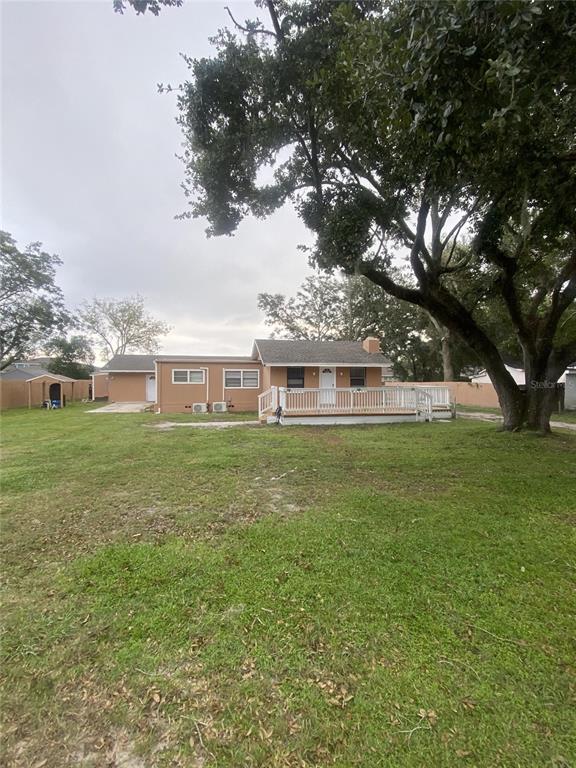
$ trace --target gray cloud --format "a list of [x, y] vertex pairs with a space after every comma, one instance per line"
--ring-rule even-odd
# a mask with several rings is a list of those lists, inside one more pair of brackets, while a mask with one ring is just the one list
[[[21, 245], [36, 239], [65, 260], [58, 279], [71, 306], [96, 296], [112, 297], [140, 293], [147, 297], [148, 308], [175, 327], [163, 346], [166, 352], [248, 352], [253, 335], [267, 333], [255, 305], [258, 291], [293, 292], [310, 271], [296, 244], [310, 240], [291, 208], [284, 208], [268, 221], [246, 220], [235, 238], [205, 238], [205, 222], [173, 219], [186, 208], [180, 185], [184, 168], [176, 158], [181, 142], [174, 95], [158, 95], [157, 82], [177, 84], [188, 76], [179, 51], [195, 57], [210, 55], [209, 37], [228, 22], [223, 2], [197, 2], [162, 12], [159, 17], [114, 14], [109, 0], [98, 2], [2, 2], [2, 227], [13, 233]], [[234, 13], [241, 19], [255, 15], [253, 4], [234, 3]]]

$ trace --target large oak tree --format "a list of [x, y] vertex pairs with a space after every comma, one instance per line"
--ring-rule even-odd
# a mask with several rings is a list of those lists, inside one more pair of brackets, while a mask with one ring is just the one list
[[[192, 75], [179, 95], [180, 120], [185, 136], [186, 189], [191, 203], [190, 215], [208, 218], [210, 235], [232, 234], [246, 215], [266, 216], [289, 200], [316, 236], [313, 258], [319, 267], [363, 274], [389, 294], [427, 310], [440, 326], [466, 343], [493, 380], [504, 415], [504, 429], [515, 430], [525, 425], [548, 431], [554, 383], [576, 356], [576, 212], [576, 143], [576, 4], [539, 0], [425, 0], [317, 0], [313, 2], [260, 1], [268, 19], [243, 22], [232, 17], [231, 29], [219, 33], [214, 57], [187, 61]], [[493, 330], [495, 317], [511, 328], [524, 355], [528, 390], [524, 395], [507, 371]], [[417, 284], [405, 284], [394, 278], [393, 266], [404, 253]], [[274, 179], [263, 181], [262, 168], [275, 164]], [[178, 5], [177, 0], [158, 0], [151, 6]], [[473, 248], [459, 249], [464, 232]]]

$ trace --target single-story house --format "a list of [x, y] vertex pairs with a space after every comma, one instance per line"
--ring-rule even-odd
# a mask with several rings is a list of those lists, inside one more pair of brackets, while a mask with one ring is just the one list
[[571, 410], [576, 410], [576, 366], [568, 368], [564, 375], [565, 379], [564, 380], [565, 387], [564, 396], [564, 408]]
[[4, 409], [16, 407], [27, 407], [39, 406], [48, 400], [63, 406], [69, 401], [84, 399], [88, 397], [89, 380], [77, 380], [66, 376], [54, 374], [37, 365], [25, 365], [21, 364], [17, 366], [9, 366], [0, 373], [0, 407]]
[[[254, 340], [251, 356], [161, 355], [117, 355], [99, 370], [98, 378], [107, 376], [108, 399], [117, 402], [149, 402], [156, 413], [175, 413], [217, 411], [258, 411], [261, 420], [271, 420], [280, 410], [286, 420], [321, 420], [352, 416], [389, 421], [395, 416], [420, 418], [432, 411], [431, 401], [422, 388], [382, 386], [383, 369], [390, 370], [390, 361], [380, 353], [379, 339], [368, 338], [363, 341], [330, 341], [322, 342], [262, 339]], [[104, 382], [98, 384], [94, 379], [93, 394], [104, 390]]]

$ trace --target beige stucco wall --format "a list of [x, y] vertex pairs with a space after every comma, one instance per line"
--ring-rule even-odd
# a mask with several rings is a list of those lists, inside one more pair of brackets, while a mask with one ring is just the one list
[[125, 402], [146, 401], [146, 379], [149, 374], [143, 373], [112, 373], [109, 375], [108, 388], [108, 396], [110, 401], [115, 402]]
[[[265, 375], [269, 372], [269, 378], [263, 379], [267, 382], [263, 389], [267, 389], [271, 386], [287, 387], [287, 368], [280, 366], [269, 368], [264, 368]], [[319, 388], [319, 368], [313, 366], [305, 367], [305, 373], [304, 384], [305, 388]], [[348, 388], [350, 385], [350, 367], [336, 367], [336, 388]], [[381, 367], [375, 368], [366, 368], [366, 387], [381, 387]]]
[[93, 399], [105, 398], [109, 396], [109, 374], [95, 374], [93, 377]]
[[490, 383], [479, 384], [463, 382], [450, 383], [451, 392], [456, 403], [462, 405], [488, 407], [499, 407], [498, 397], [494, 386]]
[[[270, 372], [270, 383], [267, 388], [271, 386], [286, 387], [287, 385], [287, 367], [283, 366], [275, 366], [264, 369]], [[318, 367], [305, 367], [304, 378], [304, 386], [307, 388], [318, 388]]]
[[[186, 361], [178, 362], [157, 362], [157, 410], [163, 413], [178, 412], [191, 412], [191, 406], [195, 403], [227, 402], [231, 411], [256, 411], [258, 407], [258, 396], [264, 389], [261, 363], [256, 362], [192, 363]], [[224, 388], [224, 369], [257, 369], [260, 373], [259, 388]], [[173, 369], [205, 369], [205, 384], [172, 384], [172, 373]]]

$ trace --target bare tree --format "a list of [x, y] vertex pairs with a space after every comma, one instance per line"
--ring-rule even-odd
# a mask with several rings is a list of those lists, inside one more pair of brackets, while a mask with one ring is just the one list
[[168, 334], [172, 328], [167, 324], [156, 319], [146, 311], [143, 297], [136, 296], [119, 299], [95, 299], [91, 302], [84, 302], [79, 312], [80, 327], [94, 339], [102, 354], [106, 357], [122, 354], [139, 352], [151, 354], [159, 350], [159, 337]]

